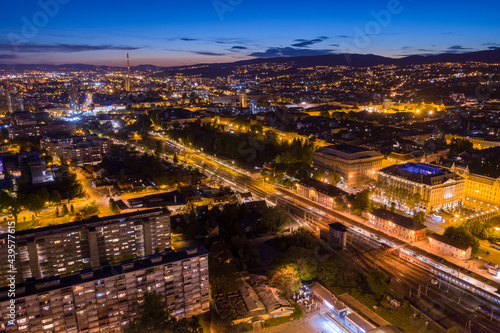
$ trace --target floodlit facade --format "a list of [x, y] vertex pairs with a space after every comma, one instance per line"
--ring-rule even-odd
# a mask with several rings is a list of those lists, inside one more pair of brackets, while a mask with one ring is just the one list
[[378, 171], [378, 181], [389, 187], [406, 189], [411, 193], [420, 193], [421, 199], [417, 205], [416, 209], [427, 213], [436, 212], [442, 209], [451, 209], [455, 208], [461, 204], [464, 189], [465, 181], [462, 177], [446, 169], [428, 164], [420, 163], [408, 163], [404, 164], [389, 166]]
[[429, 238], [429, 246], [447, 255], [449, 255], [462, 260], [467, 260], [471, 258], [471, 247], [463, 243], [442, 235], [438, 234], [432, 234]]
[[73, 161], [77, 163], [94, 163], [102, 161], [103, 157], [109, 155], [111, 151], [111, 140], [104, 138], [100, 138], [96, 135], [89, 135], [87, 136], [77, 136], [62, 138], [56, 138], [43, 137], [40, 141], [41, 148], [47, 150], [48, 153], [64, 161]]
[[384, 156], [378, 152], [362, 147], [343, 144], [339, 144], [320, 148], [314, 152], [313, 159], [315, 167], [321, 167], [338, 174], [342, 177], [344, 185], [349, 186], [353, 186], [369, 179], [376, 179], [376, 172], [382, 168], [382, 163]]
[[0, 289], [0, 331], [8, 333], [13, 332], [65, 332], [69, 333], [120, 332], [138, 315], [138, 309], [147, 293], [154, 292], [163, 296], [172, 315], [179, 319], [199, 314], [209, 310], [209, 281], [208, 252], [202, 247], [194, 247], [176, 251], [169, 250], [133, 261], [128, 260], [113, 266], [102, 266], [96, 269], [81, 271], [77, 274], [65, 277], [56, 277], [24, 283], [16, 286], [15, 316], [16, 325], [8, 325], [9, 301], [7, 287]]
[[[170, 248], [170, 214], [168, 210], [160, 209], [151, 209], [142, 211], [79, 221], [70, 223], [16, 232], [16, 244], [18, 256], [16, 263], [18, 282], [22, 282], [29, 278], [37, 279], [74, 272], [89, 267], [97, 267], [105, 263], [114, 262], [119, 262], [123, 260], [153, 254]], [[0, 258], [7, 258], [8, 249], [7, 242], [7, 234], [2, 234], [0, 238]], [[7, 262], [2, 262], [0, 268], [1, 286], [6, 285], [9, 267]]]
[[494, 178], [476, 174], [471, 174], [468, 167], [464, 168], [456, 167], [454, 164], [450, 170], [457, 173], [462, 176], [465, 180], [463, 199], [464, 204], [475, 206], [483, 204], [488, 204], [496, 206], [500, 206], [500, 178]]
[[369, 219], [369, 223], [380, 229], [384, 230], [395, 236], [413, 241], [424, 239], [426, 232], [426, 227], [423, 225], [419, 225], [414, 223], [412, 218], [384, 209], [375, 209], [368, 214]]

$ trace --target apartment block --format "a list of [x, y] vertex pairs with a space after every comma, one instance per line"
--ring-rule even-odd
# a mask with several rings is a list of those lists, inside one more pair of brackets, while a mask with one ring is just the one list
[[[105, 263], [119, 262], [123, 260], [150, 255], [170, 248], [170, 214], [168, 210], [162, 209], [152, 209], [142, 211], [85, 220], [58, 225], [28, 230], [18, 231], [16, 235], [17, 256], [16, 265], [18, 272], [17, 276], [19, 283], [31, 278], [37, 279], [74, 272], [89, 267], [97, 267]], [[7, 283], [8, 269], [8, 263], [0, 263], [0, 287]], [[7, 258], [7, 235], [3, 233], [0, 237], [0, 257]]]
[[15, 325], [9, 325], [8, 308], [10, 301], [7, 287], [0, 289], [0, 333], [20, 332], [49, 332], [86, 333], [107, 332], [114, 333], [123, 332], [125, 327], [138, 315], [139, 307], [147, 293], [154, 292], [163, 296], [172, 315], [179, 319], [199, 314], [209, 310], [209, 285], [208, 252], [202, 247], [192, 247], [176, 251], [168, 250], [135, 260], [127, 260], [114, 265], [104, 265], [97, 268], [83, 270], [71, 276], [46, 278], [16, 285], [15, 315]]
[[86, 136], [75, 136], [60, 138], [56, 138], [44, 137], [40, 140], [41, 148], [47, 150], [49, 154], [54, 156], [64, 161], [73, 161], [77, 163], [93, 163], [102, 161], [102, 158], [110, 154], [111, 142], [108, 138], [100, 138], [96, 135], [88, 135]]

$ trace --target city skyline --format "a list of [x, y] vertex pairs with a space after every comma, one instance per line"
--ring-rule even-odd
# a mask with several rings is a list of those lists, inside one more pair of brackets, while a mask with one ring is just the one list
[[138, 7], [133, 5], [88, 1], [85, 6], [72, 2], [54, 0], [37, 2], [25, 7], [15, 3], [4, 4], [5, 13], [0, 26], [0, 62], [6, 64], [56, 64], [79, 63], [101, 65], [124, 66], [123, 53], [130, 53], [133, 65], [146, 64], [170, 66], [204, 63], [219, 63], [258, 58], [347, 53], [374, 54], [397, 58], [415, 54], [425, 55], [445, 53], [459, 53], [500, 48], [500, 41], [494, 37], [500, 34], [500, 25], [496, 22], [494, 13], [500, 8], [498, 3], [491, 2], [487, 7], [458, 5], [449, 1], [428, 4], [433, 7], [410, 1], [386, 1], [375, 3], [364, 1], [354, 7], [350, 4], [322, 1], [312, 4], [295, 2], [231, 1], [194, 1], [188, 4], [155, 1], [146, 7]]

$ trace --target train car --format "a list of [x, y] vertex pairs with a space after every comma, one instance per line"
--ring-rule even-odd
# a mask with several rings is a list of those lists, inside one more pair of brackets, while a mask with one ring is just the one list
[[421, 256], [420, 257], [424, 258], [422, 260], [412, 255], [412, 251], [403, 248], [399, 253], [399, 257], [433, 274], [438, 278], [450, 284], [453, 284], [461, 288], [470, 290], [472, 292], [496, 304], [500, 305], [500, 293], [496, 292], [489, 292], [470, 283], [456, 276], [449, 273], [444, 270], [438, 268], [440, 264], [428, 258]]
[[479, 306], [478, 309], [479, 312], [481, 312], [486, 315], [490, 317], [492, 316], [492, 317], [498, 321], [500, 321], [500, 314], [494, 311], [493, 312], [493, 317], [492, 314], [492, 309], [488, 309], [487, 307], [483, 306]]

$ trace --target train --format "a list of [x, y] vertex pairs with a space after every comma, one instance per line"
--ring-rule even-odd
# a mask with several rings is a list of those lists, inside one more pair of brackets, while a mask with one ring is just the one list
[[500, 294], [498, 290], [495, 292], [487, 291], [481, 288], [476, 287], [475, 285], [455, 276], [444, 270], [435, 267], [442, 264], [437, 263], [430, 259], [423, 256], [421, 256], [424, 260], [419, 259], [415, 256], [415, 253], [412, 255], [410, 250], [402, 248], [399, 252], [399, 257], [433, 274], [437, 277], [448, 283], [456, 285], [464, 289], [467, 289], [476, 294], [482, 297], [495, 304], [500, 305]]
[[491, 316], [498, 321], [500, 321], [500, 314], [494, 311], [493, 312], [493, 317], [492, 314], [492, 309], [488, 309], [487, 307], [483, 306], [479, 306], [478, 309], [478, 311], [483, 313], [488, 316], [491, 317]]

